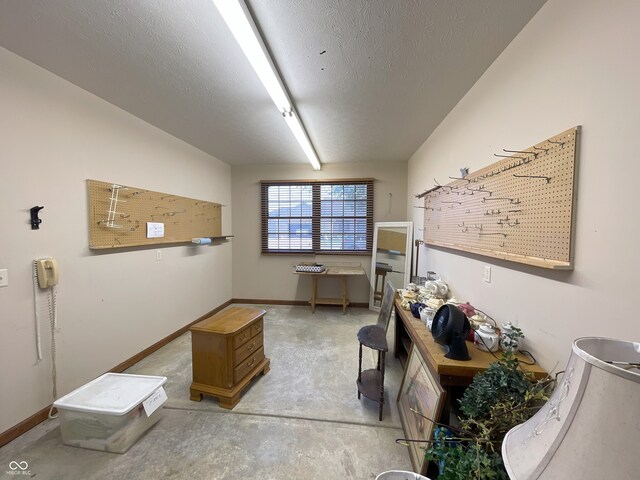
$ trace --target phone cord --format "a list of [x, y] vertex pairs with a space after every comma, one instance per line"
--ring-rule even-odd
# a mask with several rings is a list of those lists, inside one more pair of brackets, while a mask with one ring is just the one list
[[[51, 334], [51, 346], [52, 368], [52, 393], [54, 401], [57, 399], [57, 379], [56, 356], [56, 347], [55, 332], [57, 325], [57, 295], [56, 288], [54, 285], [50, 290], [48, 297], [49, 316], [50, 320]], [[57, 414], [53, 415], [53, 403], [47, 416], [51, 419], [57, 418]]]
[[[52, 381], [53, 386], [52, 391], [54, 402], [57, 398], [57, 379], [56, 356], [56, 347], [55, 332], [57, 325], [57, 308], [56, 287], [49, 288], [48, 297], [48, 304], [51, 334]], [[37, 262], [33, 261], [33, 268], [34, 301], [36, 336], [37, 363], [43, 360], [42, 352], [39, 304], [38, 300], [40, 295], [40, 289], [37, 272]], [[53, 403], [50, 408], [48, 416], [50, 419], [57, 418], [57, 414], [53, 416]]]
[[43, 360], [41, 343], [40, 320], [38, 300], [40, 289], [38, 284], [37, 273], [37, 264], [35, 260], [33, 263], [33, 273], [34, 295], [35, 320], [36, 340], [37, 359], [36, 364]]

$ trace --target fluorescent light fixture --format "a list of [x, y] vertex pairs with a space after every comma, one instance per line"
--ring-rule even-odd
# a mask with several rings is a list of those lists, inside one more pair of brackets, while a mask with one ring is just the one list
[[288, 126], [292, 132], [315, 170], [320, 170], [321, 166], [313, 147], [297, 115], [293, 110], [284, 114], [283, 115]]
[[315, 170], [320, 170], [320, 162], [300, 120], [293, 110], [293, 107], [285, 88], [276, 71], [275, 67], [268, 54], [266, 48], [249, 12], [243, 0], [213, 0], [214, 4], [222, 16], [274, 103], [285, 119], [289, 127], [311, 163]]
[[213, 0], [216, 6], [250, 63], [280, 112], [289, 111], [291, 107], [289, 100], [270, 60], [267, 55], [266, 51], [244, 2], [235, 0]]

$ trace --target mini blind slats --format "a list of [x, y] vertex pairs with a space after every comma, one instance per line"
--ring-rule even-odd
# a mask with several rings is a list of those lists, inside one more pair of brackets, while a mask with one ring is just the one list
[[339, 253], [370, 254], [373, 238], [373, 179], [342, 179], [321, 181], [261, 181], [261, 247], [263, 253]]

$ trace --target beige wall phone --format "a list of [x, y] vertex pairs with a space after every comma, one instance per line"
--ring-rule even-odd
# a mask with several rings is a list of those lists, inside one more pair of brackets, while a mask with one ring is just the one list
[[55, 286], [58, 282], [59, 277], [57, 261], [51, 258], [42, 259], [36, 260], [37, 274], [38, 281], [40, 288], [44, 289]]
[[[57, 384], [56, 379], [57, 375], [56, 362], [56, 343], [57, 317], [56, 286], [59, 279], [59, 273], [58, 264], [56, 260], [52, 258], [44, 258], [33, 261], [33, 273], [34, 295], [36, 338], [37, 363], [43, 360], [42, 352], [40, 324], [40, 312], [43, 290], [47, 291], [46, 297], [47, 297], [46, 305], [48, 309], [50, 325], [51, 339], [52, 385], [53, 383], [52, 395], [54, 400], [57, 399]], [[49, 413], [49, 418], [55, 418], [52, 414], [53, 406]]]

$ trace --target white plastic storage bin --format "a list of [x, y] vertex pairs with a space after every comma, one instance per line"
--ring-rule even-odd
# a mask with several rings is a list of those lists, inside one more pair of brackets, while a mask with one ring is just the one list
[[[135, 441], [161, 418], [162, 405], [166, 399], [164, 391], [158, 392], [167, 381], [167, 377], [106, 373], [54, 402], [54, 406], [58, 409], [63, 443], [67, 445], [117, 453], [125, 453]], [[154, 394], [155, 408], [148, 416], [142, 403]]]

